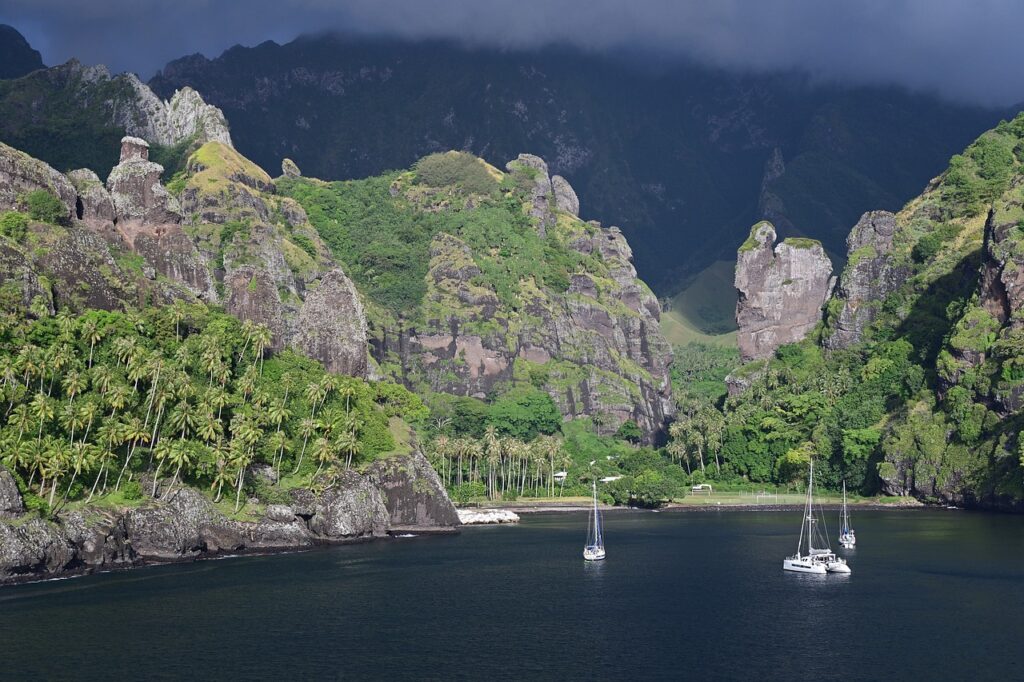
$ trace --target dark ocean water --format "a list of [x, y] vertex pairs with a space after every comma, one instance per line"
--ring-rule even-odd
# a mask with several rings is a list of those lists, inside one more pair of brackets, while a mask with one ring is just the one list
[[1024, 518], [948, 511], [854, 512], [859, 546], [846, 554], [853, 570], [851, 577], [784, 574], [781, 559], [795, 548], [800, 513], [694, 512], [608, 513], [606, 562], [587, 565], [581, 557], [586, 515], [530, 515], [517, 527], [468, 528], [459, 536], [400, 539], [293, 554], [202, 562], [0, 589], [0, 676], [4, 679], [492, 679], [985, 680], [1024, 679]]

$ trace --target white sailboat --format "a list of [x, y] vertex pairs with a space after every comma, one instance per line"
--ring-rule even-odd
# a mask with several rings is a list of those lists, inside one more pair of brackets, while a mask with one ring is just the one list
[[[817, 574], [836, 573], [847, 573], [851, 572], [844, 559], [837, 557], [828, 546], [827, 538], [821, 533], [817, 531], [817, 520], [814, 515], [813, 500], [813, 459], [810, 464], [808, 487], [803, 519], [796, 554], [785, 559], [783, 569], [788, 571]], [[814, 548], [816, 539], [824, 544], [826, 548]], [[803, 553], [804, 541], [806, 537], [807, 553]]]
[[603, 560], [606, 555], [603, 539], [603, 533], [596, 495], [596, 481], [593, 484], [593, 505], [588, 524], [588, 539], [583, 551], [583, 558], [588, 561], [594, 561]]
[[845, 548], [854, 548], [856, 544], [856, 539], [855, 532], [851, 526], [850, 521], [847, 503], [845, 480], [843, 482], [843, 503], [840, 522], [840, 529], [839, 542]]

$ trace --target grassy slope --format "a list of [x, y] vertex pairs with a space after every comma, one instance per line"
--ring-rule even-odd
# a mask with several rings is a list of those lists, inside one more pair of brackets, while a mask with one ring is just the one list
[[734, 317], [736, 294], [733, 285], [733, 263], [729, 261], [717, 261], [696, 276], [688, 286], [673, 298], [671, 309], [663, 313], [661, 322], [662, 332], [672, 345], [684, 345], [691, 342], [698, 342], [724, 346], [735, 346], [735, 324]]

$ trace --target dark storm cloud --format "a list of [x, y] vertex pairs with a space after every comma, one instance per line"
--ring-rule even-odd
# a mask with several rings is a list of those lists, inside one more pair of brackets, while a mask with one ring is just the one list
[[233, 44], [255, 44], [268, 39], [284, 42], [299, 34], [329, 30], [419, 38], [452, 38], [469, 43], [526, 48], [563, 42], [593, 50], [624, 48], [689, 57], [724, 67], [745, 70], [801, 69], [823, 79], [859, 83], [894, 83], [984, 104], [1007, 104], [1024, 100], [1024, 3], [1014, 0], [704, 0], [246, 0], [0, 0], [0, 21], [15, 25], [41, 50], [47, 63], [59, 63], [73, 56], [90, 63], [102, 62], [117, 70], [134, 70], [147, 77], [169, 59], [197, 51], [212, 56]]

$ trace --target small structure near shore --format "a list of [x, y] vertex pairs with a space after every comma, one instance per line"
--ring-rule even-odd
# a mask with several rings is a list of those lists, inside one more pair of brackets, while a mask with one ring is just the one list
[[518, 523], [520, 519], [518, 515], [510, 510], [500, 509], [457, 509], [460, 522], [464, 525], [474, 525]]

